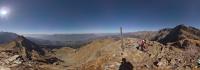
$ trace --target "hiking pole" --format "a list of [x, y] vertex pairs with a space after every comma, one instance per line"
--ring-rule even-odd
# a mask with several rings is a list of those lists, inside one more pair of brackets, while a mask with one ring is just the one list
[[120, 32], [121, 44], [122, 51], [124, 51], [123, 38], [122, 27], [120, 27]]

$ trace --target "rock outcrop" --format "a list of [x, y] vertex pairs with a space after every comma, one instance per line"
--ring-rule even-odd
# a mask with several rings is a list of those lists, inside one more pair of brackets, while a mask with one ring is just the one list
[[42, 66], [41, 68], [40, 66], [45, 65], [50, 65], [61, 62], [61, 60], [56, 58], [57, 57], [53, 57], [45, 56], [45, 52], [41, 47], [34, 43], [28, 40], [22, 36], [18, 36], [17, 38], [12, 41], [5, 43], [0, 45], [0, 69], [5, 70], [44, 70]]

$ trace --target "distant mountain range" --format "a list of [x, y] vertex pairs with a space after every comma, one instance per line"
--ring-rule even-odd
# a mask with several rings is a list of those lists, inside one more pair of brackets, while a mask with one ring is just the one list
[[57, 47], [59, 46], [63, 47], [63, 46], [67, 47], [78, 48], [83, 45], [88, 43], [95, 39], [100, 38], [106, 38], [108, 36], [112, 36], [117, 34], [114, 33], [103, 33], [99, 34], [55, 34], [51, 35], [43, 34], [28, 34], [24, 35], [26, 38], [40, 45], [46, 45], [54, 47], [56, 46]]
[[[79, 47], [84, 45], [92, 41], [92, 40], [99, 39], [103, 39], [108, 38], [110, 37], [119, 39], [120, 38], [120, 34], [118, 33], [98, 33], [100, 34], [96, 33], [98, 34], [56, 34], [52, 35], [40, 34], [28, 34], [24, 35], [25, 37], [34, 42], [41, 45], [47, 45], [62, 46], [70, 47], [75, 48], [79, 48]], [[138, 32], [133, 32], [123, 33], [123, 36], [126, 37], [130, 37], [144, 39], [150, 39], [156, 35], [157, 31], [140, 31]]]
[[83, 41], [94, 38], [108, 36], [112, 35], [116, 35], [118, 33], [95, 33], [97, 34], [93, 33], [95, 34], [89, 33], [87, 34], [25, 34], [22, 36], [28, 37], [37, 38], [46, 40], [55, 41]]

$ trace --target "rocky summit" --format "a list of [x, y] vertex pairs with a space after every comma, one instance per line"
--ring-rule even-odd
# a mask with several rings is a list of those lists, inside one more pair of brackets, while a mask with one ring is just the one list
[[[137, 35], [142, 35], [138, 37], [131, 33], [123, 38], [123, 46], [122, 44], [122, 40], [119, 39], [119, 37], [106, 37], [94, 39], [92, 41], [88, 42], [79, 48], [62, 47], [56, 48], [48, 48], [48, 46], [44, 47], [33, 42], [29, 40], [22, 36], [18, 36], [12, 40], [7, 42], [0, 45], [0, 70], [199, 70], [200, 50], [200, 30], [196, 28], [189, 26], [183, 25], [179, 25], [173, 28], [166, 28], [159, 31], [152, 33], [155, 35], [152, 35], [147, 38], [146, 37], [147, 34], [151, 34], [152, 32], [147, 32], [137, 33]], [[141, 40], [146, 39], [143, 45], [144, 49], [145, 50], [141, 50]]]

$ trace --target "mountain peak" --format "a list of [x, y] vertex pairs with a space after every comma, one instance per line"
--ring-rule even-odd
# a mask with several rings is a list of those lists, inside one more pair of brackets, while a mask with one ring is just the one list
[[177, 25], [176, 27], [187, 27], [187, 25], [183, 24], [179, 24], [181, 25]]
[[176, 30], [185, 29], [189, 28], [189, 27], [183, 24], [181, 24], [177, 26], [173, 29]]
[[182, 44], [183, 41], [193, 41], [200, 40], [200, 35], [199, 37], [200, 33], [200, 30], [196, 28], [189, 26], [187, 26], [183, 24], [182, 24], [180, 25], [179, 25], [175, 27], [168, 31], [164, 31], [166, 32], [161, 31], [157, 34], [160, 34], [156, 36], [155, 39], [161, 43], [165, 44], [170, 43], [178, 43]]

